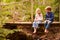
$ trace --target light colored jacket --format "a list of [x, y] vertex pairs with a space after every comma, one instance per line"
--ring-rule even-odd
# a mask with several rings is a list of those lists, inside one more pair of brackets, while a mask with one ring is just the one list
[[34, 21], [42, 21], [43, 20], [43, 16], [41, 12], [41, 14], [36, 13]]

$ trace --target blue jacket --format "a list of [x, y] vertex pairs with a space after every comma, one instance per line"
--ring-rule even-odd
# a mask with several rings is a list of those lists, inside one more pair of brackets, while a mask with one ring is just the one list
[[47, 12], [46, 15], [45, 19], [48, 20], [53, 21], [54, 19], [54, 14], [51, 12]]

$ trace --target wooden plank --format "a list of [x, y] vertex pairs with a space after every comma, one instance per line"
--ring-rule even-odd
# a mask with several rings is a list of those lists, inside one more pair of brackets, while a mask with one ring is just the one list
[[32, 22], [7, 22], [7, 24], [32, 24]]
[[[7, 22], [7, 24], [32, 24], [32, 22]], [[51, 24], [60, 24], [60, 22], [54, 22]], [[43, 24], [44, 24], [44, 22], [40, 23]]]

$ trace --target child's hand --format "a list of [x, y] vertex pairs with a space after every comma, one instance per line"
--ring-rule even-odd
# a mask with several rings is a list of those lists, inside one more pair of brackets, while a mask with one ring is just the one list
[[37, 20], [34, 21], [37, 22]]
[[50, 21], [48, 21], [48, 24], [52, 22]]
[[37, 22], [36, 18], [34, 21]]
[[50, 18], [47, 18], [47, 20], [50, 20]]
[[44, 23], [48, 22], [50, 20], [45, 20]]
[[37, 19], [36, 17], [34, 21], [37, 21]]

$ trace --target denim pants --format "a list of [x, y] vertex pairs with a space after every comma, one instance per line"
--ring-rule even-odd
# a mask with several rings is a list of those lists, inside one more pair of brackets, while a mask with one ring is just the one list
[[44, 23], [45, 29], [48, 29], [50, 25], [52, 22], [53, 21], [45, 21]]
[[38, 22], [34, 21], [32, 27], [34, 28], [38, 28], [38, 25], [42, 22], [40, 21], [36, 21]]

